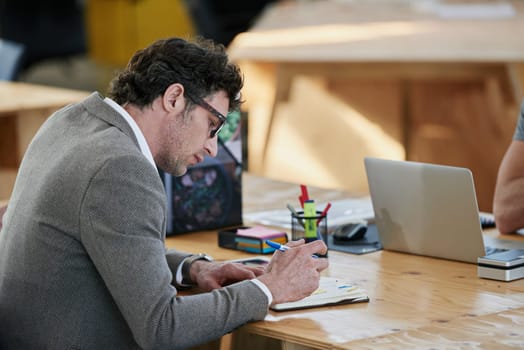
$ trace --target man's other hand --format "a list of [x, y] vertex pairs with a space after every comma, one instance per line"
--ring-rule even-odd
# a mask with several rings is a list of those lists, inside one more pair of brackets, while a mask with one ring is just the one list
[[241, 281], [253, 279], [263, 274], [264, 270], [264, 266], [247, 266], [241, 263], [219, 262], [210, 262], [202, 260], [196, 260], [191, 266], [190, 272], [192, 280], [196, 283], [198, 287], [205, 291], [209, 291]]

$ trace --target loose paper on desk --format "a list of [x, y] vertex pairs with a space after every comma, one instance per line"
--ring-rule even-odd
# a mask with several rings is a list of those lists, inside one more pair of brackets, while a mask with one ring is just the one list
[[[351, 222], [361, 220], [372, 221], [374, 218], [374, 213], [370, 196], [346, 199], [331, 201], [332, 206], [327, 217], [328, 227], [329, 232], [338, 226]], [[289, 210], [285, 208], [285, 204], [282, 204], [283, 209], [249, 213], [244, 213], [243, 218], [244, 222], [252, 222], [269, 226], [273, 226], [291, 229], [291, 219]], [[316, 205], [320, 208], [326, 207], [327, 203], [321, 203]]]
[[277, 311], [285, 311], [334, 305], [351, 304], [355, 303], [368, 302], [369, 298], [366, 291], [357, 286], [347, 283], [336, 278], [328, 277], [321, 277], [320, 281], [319, 288], [309, 296], [303, 299], [293, 302], [284, 303], [273, 305], [270, 309]]

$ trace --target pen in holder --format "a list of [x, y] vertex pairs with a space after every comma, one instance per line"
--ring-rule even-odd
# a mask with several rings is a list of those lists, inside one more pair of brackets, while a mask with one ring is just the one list
[[[327, 215], [317, 210], [314, 214], [307, 215], [302, 211], [291, 212], [291, 235], [293, 240], [305, 239], [306, 243], [319, 239], [322, 239], [327, 246], [327, 231]], [[321, 257], [327, 257], [327, 252], [326, 254]]]

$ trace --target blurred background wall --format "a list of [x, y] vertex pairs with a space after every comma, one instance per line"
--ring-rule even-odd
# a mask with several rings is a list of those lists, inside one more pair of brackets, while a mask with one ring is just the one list
[[[490, 211], [497, 168], [513, 132], [524, 84], [524, 47], [517, 35], [505, 35], [504, 41], [496, 39], [508, 24], [522, 29], [523, 5], [522, 1], [448, 0], [243, 0], [50, 0], [43, 2], [32, 0], [0, 0], [0, 78], [8, 65], [7, 48], [16, 48], [23, 54], [11, 70], [10, 80], [90, 91], [97, 90], [103, 93], [115, 71], [123, 67], [134, 52], [157, 39], [172, 36], [189, 37], [198, 34], [224, 44], [245, 75], [243, 116], [247, 116], [248, 170], [253, 173], [279, 179], [359, 192], [368, 190], [361, 158], [368, 155], [415, 160], [467, 167], [473, 170], [481, 210]], [[475, 6], [476, 2], [514, 8], [516, 14], [486, 22], [475, 19], [449, 35], [450, 30], [460, 19], [438, 19], [427, 11], [432, 6], [454, 4]], [[397, 47], [417, 41], [417, 36], [429, 32], [431, 40], [424, 40], [435, 55], [415, 62], [423, 52], [417, 44], [404, 50]], [[472, 58], [433, 63], [450, 49]], [[387, 55], [399, 51], [413, 58], [402, 63]], [[0, 119], [0, 137], [12, 133]], [[398, 70], [383, 68], [391, 63], [398, 64]], [[461, 34], [473, 40], [454, 41]], [[475, 58], [476, 50], [488, 59]], [[350, 57], [363, 55], [360, 61]], [[376, 57], [365, 55], [377, 52]]]
[[157, 39], [170, 36], [190, 37], [197, 34], [214, 40], [227, 46], [237, 33], [247, 30], [256, 16], [271, 0], [238, 1], [184, 0], [51, 0], [45, 1], [23, 0], [0, 0], [0, 39], [22, 46], [23, 54], [19, 62], [14, 80], [85, 90], [104, 90], [115, 69], [123, 67], [134, 52]]

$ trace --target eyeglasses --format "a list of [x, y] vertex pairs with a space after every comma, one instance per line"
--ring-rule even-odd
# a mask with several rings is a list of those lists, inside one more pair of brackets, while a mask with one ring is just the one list
[[208, 103], [204, 100], [201, 98], [196, 97], [186, 93], [186, 96], [196, 104], [202, 107], [215, 116], [219, 119], [220, 123], [216, 128], [210, 130], [210, 138], [214, 138], [220, 131], [223, 127], [227, 119], [227, 118]]

